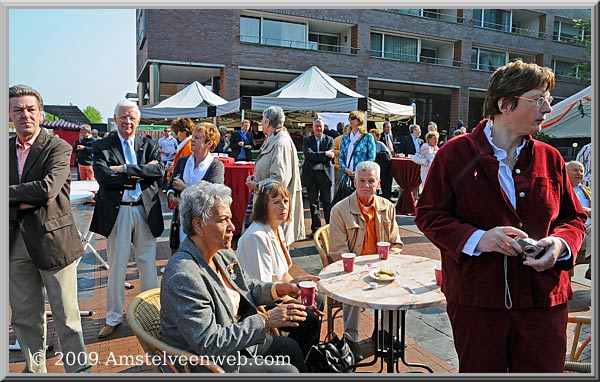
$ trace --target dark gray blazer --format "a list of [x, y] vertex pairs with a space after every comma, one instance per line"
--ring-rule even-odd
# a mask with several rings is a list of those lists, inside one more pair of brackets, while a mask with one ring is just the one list
[[[256, 305], [273, 305], [274, 301], [271, 294], [272, 283], [249, 279], [238, 263], [233, 250], [221, 250], [215, 256], [215, 260], [222, 273], [241, 295], [240, 307], [238, 313], [240, 317], [234, 317], [233, 308], [224, 286], [217, 275], [210, 267], [189, 237], [185, 238], [179, 249], [169, 260], [161, 281], [161, 339], [168, 344], [198, 355], [236, 355], [255, 356], [257, 345], [265, 343], [266, 337], [264, 321], [257, 313]], [[227, 372], [239, 372], [239, 365], [231, 365], [226, 362], [219, 365]]]
[[[57, 137], [52, 137], [42, 128], [31, 148], [24, 166], [21, 180], [18, 176], [16, 149], [16, 137], [9, 139], [9, 255], [12, 254], [15, 235], [20, 229], [28, 253], [36, 267], [44, 270], [57, 268], [68, 265], [83, 255], [83, 247], [71, 213], [70, 198], [70, 159], [72, 148], [67, 142]], [[34, 208], [18, 210], [20, 203], [26, 203], [34, 206]]]
[[[139, 179], [142, 192], [142, 199], [149, 227], [154, 237], [160, 236], [164, 229], [164, 224], [158, 184], [164, 173], [164, 166], [161, 161], [157, 143], [147, 138], [135, 137], [134, 148], [138, 165], [127, 165], [127, 173], [115, 172], [109, 168], [114, 165], [121, 165], [126, 163], [119, 134], [111, 134], [106, 138], [94, 141], [93, 147], [93, 166], [95, 177], [100, 186], [96, 198], [96, 204], [91, 223], [90, 230], [106, 237], [110, 235], [118, 214], [123, 193], [127, 189], [133, 189]], [[147, 164], [153, 160], [158, 160], [157, 164]]]
[[303, 163], [301, 180], [303, 185], [307, 187], [313, 183], [312, 178], [312, 170], [313, 166], [319, 163], [323, 165], [325, 173], [328, 179], [333, 183], [334, 179], [334, 175], [333, 158], [330, 158], [325, 155], [325, 151], [333, 150], [333, 140], [330, 136], [323, 134], [322, 137], [322, 143], [317, 152], [316, 139], [313, 134], [303, 139], [303, 145], [304, 163]]

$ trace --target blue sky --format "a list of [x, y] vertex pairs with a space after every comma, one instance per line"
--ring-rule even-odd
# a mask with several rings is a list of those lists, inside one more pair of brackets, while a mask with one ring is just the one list
[[135, 9], [10, 9], [9, 14], [9, 85], [21, 83], [26, 84], [40, 91], [45, 104], [66, 105], [76, 105], [82, 110], [90, 104], [99, 110], [104, 121], [113, 115], [114, 106], [129, 92], [137, 92], [136, 74], [135, 21]]

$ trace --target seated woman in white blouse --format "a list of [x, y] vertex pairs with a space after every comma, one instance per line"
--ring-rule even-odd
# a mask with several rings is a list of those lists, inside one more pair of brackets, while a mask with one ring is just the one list
[[[249, 277], [267, 282], [290, 282], [293, 278], [289, 273], [292, 261], [287, 248], [281, 224], [290, 219], [289, 192], [286, 186], [277, 182], [267, 182], [259, 189], [251, 218], [252, 222], [240, 238], [238, 242], [237, 253], [238, 261]], [[312, 345], [316, 344], [319, 340], [321, 311], [324, 305], [324, 297], [317, 292], [315, 309], [307, 309], [308, 317], [297, 327], [282, 329], [290, 332], [288, 336], [298, 342], [305, 356]], [[320, 280], [315, 276], [305, 276], [302, 280]]]
[[[211, 123], [202, 122], [195, 125], [192, 131], [191, 139], [192, 155], [179, 157], [176, 163], [170, 179], [167, 193], [167, 197], [170, 204], [177, 208], [179, 204], [179, 194], [187, 187], [197, 183], [202, 180], [212, 183], [224, 184], [224, 164], [209, 154], [215, 150], [220, 141], [220, 134], [216, 126]], [[180, 232], [180, 242], [183, 242], [186, 236], [182, 229]], [[174, 211], [174, 217], [180, 215]]]

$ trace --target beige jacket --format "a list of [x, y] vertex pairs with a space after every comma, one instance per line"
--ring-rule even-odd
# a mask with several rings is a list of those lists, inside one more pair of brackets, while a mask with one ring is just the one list
[[[359, 256], [363, 245], [364, 235], [366, 228], [366, 222], [359, 207], [356, 191], [349, 196], [342, 200], [332, 207], [330, 219], [330, 260], [336, 261], [341, 260], [341, 253], [352, 252]], [[376, 211], [375, 218], [375, 227], [378, 241], [386, 241], [391, 243], [390, 254], [399, 253], [403, 247], [395, 217], [395, 208], [393, 204], [387, 200], [379, 196], [375, 196]]]
[[284, 127], [278, 134], [269, 136], [264, 142], [255, 164], [254, 179], [260, 187], [269, 181], [276, 181], [286, 185], [290, 195], [290, 213], [292, 217], [291, 221], [282, 224], [286, 242], [289, 246], [295, 241], [301, 240], [305, 239], [304, 212], [302, 196], [302, 187], [301, 183], [299, 162], [296, 148], [287, 130]]

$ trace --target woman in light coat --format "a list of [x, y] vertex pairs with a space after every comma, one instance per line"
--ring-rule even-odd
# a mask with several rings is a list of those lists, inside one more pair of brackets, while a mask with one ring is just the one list
[[438, 145], [439, 137], [439, 133], [436, 131], [429, 131], [426, 135], [426, 143], [421, 146], [419, 153], [423, 155], [427, 160], [426, 164], [421, 165], [420, 176], [421, 174], [421, 185], [420, 190], [424, 186], [425, 182], [430, 166], [434, 159], [435, 155], [439, 149]]
[[305, 239], [304, 212], [302, 197], [302, 189], [297, 151], [289, 134], [284, 126], [285, 116], [283, 110], [277, 106], [271, 106], [263, 111], [262, 126], [267, 137], [263, 144], [259, 155], [255, 163], [255, 170], [254, 175], [247, 177], [246, 186], [252, 191], [257, 192], [261, 186], [268, 182], [280, 182], [286, 186], [290, 194], [290, 207], [292, 211], [292, 216], [291, 220], [282, 224], [286, 244], [289, 245], [296, 241]]

